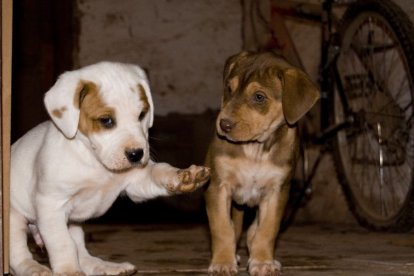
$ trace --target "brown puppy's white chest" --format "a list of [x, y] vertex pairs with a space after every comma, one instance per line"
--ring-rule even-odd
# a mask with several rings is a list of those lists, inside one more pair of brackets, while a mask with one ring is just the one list
[[236, 151], [232, 152], [229, 148], [226, 154], [219, 154], [214, 157], [214, 165], [218, 178], [223, 186], [227, 189], [233, 200], [237, 203], [241, 205], [245, 204], [251, 206], [256, 206], [268, 195], [272, 194], [274, 190], [280, 189], [288, 176], [292, 168], [291, 161], [293, 153], [286, 154], [293, 146], [296, 134], [294, 130], [286, 127], [284, 133], [284, 139], [280, 139], [276, 144], [269, 146], [264, 143], [248, 143], [241, 145], [235, 145]]
[[218, 170], [218, 174], [231, 195], [233, 200], [240, 205], [246, 204], [250, 206], [256, 206], [267, 194], [271, 193], [273, 189], [279, 189], [286, 175], [288, 168], [280, 166], [278, 166], [267, 160], [254, 160], [247, 158], [236, 159], [226, 156], [217, 157], [216, 163], [223, 169]]

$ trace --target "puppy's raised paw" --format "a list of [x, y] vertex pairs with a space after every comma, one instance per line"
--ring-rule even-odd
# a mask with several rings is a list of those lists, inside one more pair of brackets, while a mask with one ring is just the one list
[[262, 262], [251, 260], [253, 261], [249, 261], [248, 269], [251, 276], [280, 276], [282, 275], [281, 268], [281, 263], [276, 260], [264, 262]]
[[210, 169], [206, 167], [200, 166], [192, 165], [188, 168], [179, 170], [178, 169], [176, 179], [179, 182], [169, 184], [167, 187], [170, 192], [179, 193], [184, 193], [191, 192], [197, 189], [203, 185], [209, 180], [210, 176]]

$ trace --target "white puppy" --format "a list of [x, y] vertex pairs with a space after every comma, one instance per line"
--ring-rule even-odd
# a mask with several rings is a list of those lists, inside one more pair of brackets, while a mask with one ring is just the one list
[[[102, 62], [81, 69], [62, 74], [55, 84], [46, 94], [44, 100], [46, 108], [52, 119], [37, 126], [16, 142], [12, 147], [11, 173], [10, 254], [12, 272], [16, 275], [53, 275], [89, 275], [108, 275], [127, 274], [135, 271], [135, 267], [128, 263], [117, 264], [104, 261], [90, 255], [85, 247], [84, 235], [79, 223], [89, 218], [102, 215], [112, 204], [120, 193], [124, 192], [133, 200], [137, 202], [156, 197], [175, 193], [192, 191], [206, 182], [209, 177], [209, 169], [202, 167], [192, 166], [185, 170], [180, 170], [165, 163], [154, 163], [149, 159], [148, 130], [153, 124], [154, 110], [148, 82], [144, 71], [136, 65]], [[47, 250], [52, 270], [34, 261], [27, 245], [27, 231], [29, 223], [36, 241], [44, 244]]]

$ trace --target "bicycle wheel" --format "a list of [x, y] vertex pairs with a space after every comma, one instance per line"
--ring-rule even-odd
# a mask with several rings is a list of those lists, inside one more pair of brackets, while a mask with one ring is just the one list
[[413, 78], [414, 68], [414, 29], [406, 14], [396, 5], [388, 0], [375, 1], [370, 0], [357, 2], [349, 7], [344, 15], [341, 30], [341, 51], [337, 61], [337, 69], [343, 92], [348, 102], [350, 112], [345, 112], [337, 87], [332, 105], [335, 123], [345, 122], [347, 114], [353, 114], [354, 120], [351, 126], [339, 132], [334, 140], [334, 156], [338, 177], [351, 210], [361, 225], [371, 230], [400, 232], [409, 230], [414, 222], [414, 190], [413, 186], [414, 150], [414, 108], [413, 104], [414, 92]]

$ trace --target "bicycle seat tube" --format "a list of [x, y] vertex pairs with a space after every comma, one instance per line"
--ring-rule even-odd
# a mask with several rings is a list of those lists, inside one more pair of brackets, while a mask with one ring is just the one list
[[332, 27], [332, 7], [334, 0], [326, 0], [322, 2], [321, 27], [321, 52], [320, 75], [320, 81], [319, 79], [321, 91], [320, 109], [320, 126], [322, 130], [327, 128], [330, 123], [329, 113], [330, 113], [329, 103], [329, 99], [333, 84], [333, 76], [330, 70], [329, 61], [329, 57]]

